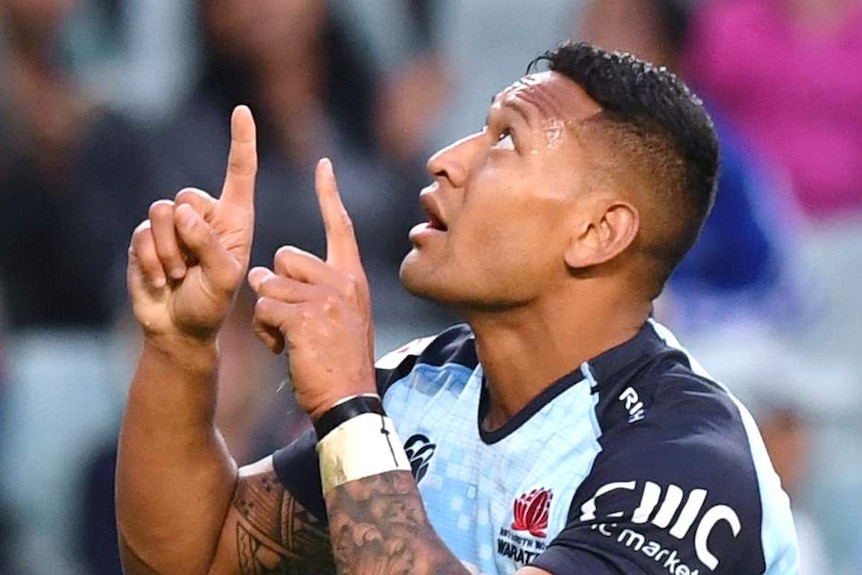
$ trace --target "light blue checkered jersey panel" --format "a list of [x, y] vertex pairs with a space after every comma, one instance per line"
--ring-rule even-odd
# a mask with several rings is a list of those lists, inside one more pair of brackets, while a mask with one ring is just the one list
[[459, 364], [430, 365], [417, 364], [409, 375], [393, 384], [384, 395], [384, 408], [392, 416], [401, 439], [409, 445], [412, 437], [420, 435], [435, 447], [419, 486], [431, 523], [443, 540], [471, 571], [485, 575], [513, 573], [542, 551], [565, 526], [570, 504], [577, 488], [588, 474], [600, 448], [592, 412], [594, 405], [589, 382], [585, 380], [571, 386], [529, 418], [514, 432], [493, 443], [485, 443], [479, 435], [478, 411], [482, 382], [481, 366], [474, 371]]

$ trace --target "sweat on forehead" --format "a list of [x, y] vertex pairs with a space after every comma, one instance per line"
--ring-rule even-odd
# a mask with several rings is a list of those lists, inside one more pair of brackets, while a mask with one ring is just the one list
[[573, 80], [560, 73], [552, 71], [544, 71], [528, 75], [518, 80], [494, 97], [492, 104], [514, 108], [527, 117], [537, 114], [540, 118], [579, 122], [592, 117], [601, 112], [602, 108]]

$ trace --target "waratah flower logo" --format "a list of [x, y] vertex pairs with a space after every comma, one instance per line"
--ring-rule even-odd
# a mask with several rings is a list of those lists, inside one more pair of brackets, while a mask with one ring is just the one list
[[517, 531], [527, 531], [532, 535], [538, 537], [546, 537], [549, 518], [549, 510], [553, 494], [550, 489], [542, 488], [537, 488], [521, 495], [514, 503], [514, 519], [510, 529]]

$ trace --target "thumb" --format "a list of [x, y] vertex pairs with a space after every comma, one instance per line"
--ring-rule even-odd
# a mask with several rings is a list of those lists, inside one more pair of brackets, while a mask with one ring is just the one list
[[198, 262], [205, 277], [213, 289], [225, 292], [232, 292], [236, 290], [242, 278], [243, 271], [239, 262], [227, 252], [213, 228], [188, 203], [175, 207], [175, 225], [180, 238], [191, 254]]

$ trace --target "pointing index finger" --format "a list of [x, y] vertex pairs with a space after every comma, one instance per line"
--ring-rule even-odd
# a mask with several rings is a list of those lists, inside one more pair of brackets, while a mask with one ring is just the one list
[[241, 105], [234, 109], [231, 119], [231, 142], [227, 168], [221, 196], [221, 200], [243, 207], [252, 209], [257, 168], [256, 127], [251, 111], [247, 106]]
[[343, 269], [352, 269], [361, 268], [359, 252], [352, 222], [342, 202], [339, 194], [332, 164], [329, 158], [323, 158], [317, 164], [315, 176], [315, 185], [325, 230], [327, 246], [327, 262]]

